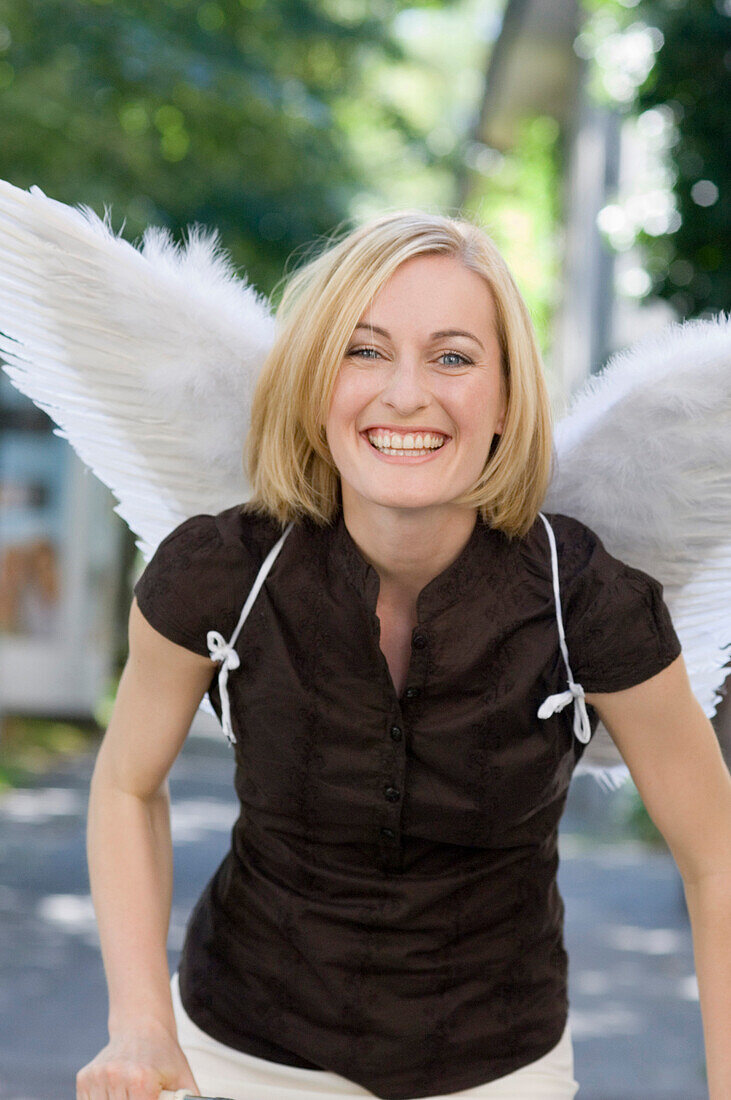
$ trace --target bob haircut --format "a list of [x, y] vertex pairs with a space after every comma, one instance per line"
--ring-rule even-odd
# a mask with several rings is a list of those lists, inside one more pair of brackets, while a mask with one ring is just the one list
[[340, 476], [327, 443], [325, 428], [332, 392], [354, 328], [378, 291], [401, 264], [412, 257], [433, 254], [451, 254], [484, 279], [493, 297], [507, 407], [503, 431], [485, 442], [486, 463], [476, 483], [453, 503], [478, 509], [483, 520], [511, 538], [524, 535], [535, 521], [550, 480], [553, 446], [551, 410], [541, 357], [529, 311], [500, 252], [485, 230], [469, 221], [419, 210], [402, 210], [382, 215], [353, 230], [309, 260], [289, 277], [276, 316], [275, 336], [253, 394], [250, 429], [245, 443], [245, 463], [253, 493], [241, 510], [276, 518], [282, 525], [306, 515], [319, 525], [332, 523], [340, 505]]

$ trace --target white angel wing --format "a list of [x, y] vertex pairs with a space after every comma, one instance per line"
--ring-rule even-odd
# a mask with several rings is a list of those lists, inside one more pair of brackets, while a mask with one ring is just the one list
[[[722, 697], [717, 693], [729, 671], [731, 636], [731, 316], [720, 314], [712, 318], [675, 323], [612, 357], [601, 373], [591, 377], [574, 398], [566, 415], [555, 426], [557, 466], [544, 504], [545, 510], [565, 513], [583, 521], [598, 534], [611, 554], [659, 579], [681, 644], [693, 691], [710, 719]], [[609, 789], [620, 786], [631, 774], [601, 722], [574, 773], [589, 772]]]
[[136, 536], [143, 558], [148, 562], [162, 538], [187, 517], [204, 512], [213, 514], [250, 496], [243, 467], [243, 448], [256, 378], [274, 338], [274, 321], [267, 300], [237, 276], [227, 256], [220, 252], [217, 231], [192, 227], [185, 249], [175, 244], [167, 230], [151, 227], [145, 231], [141, 251], [122, 239], [88, 207], [73, 208], [49, 198], [36, 186], [26, 192], [0, 179], [0, 358], [13, 384], [60, 425], [53, 433], [67, 439], [81, 458], [120, 501], [115, 509]]

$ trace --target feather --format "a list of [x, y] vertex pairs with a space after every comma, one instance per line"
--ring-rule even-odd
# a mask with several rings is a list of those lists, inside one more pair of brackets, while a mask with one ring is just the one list
[[[243, 468], [243, 448], [256, 379], [274, 338], [274, 321], [268, 301], [238, 276], [220, 246], [217, 230], [190, 227], [185, 248], [176, 245], [167, 229], [148, 227], [140, 251], [112, 231], [106, 211], [103, 221], [88, 207], [73, 208], [48, 197], [36, 186], [26, 192], [0, 179], [0, 359], [10, 382], [55, 421], [54, 434], [67, 440], [84, 462], [118, 500], [115, 510], [132, 531], [144, 560], [149, 561], [162, 538], [186, 518], [199, 513], [214, 514], [249, 497], [249, 488]], [[199, 709], [216, 715], [207, 693]]]
[[[728, 672], [731, 641], [731, 318], [721, 313], [709, 319], [674, 323], [613, 356], [601, 372], [589, 378], [555, 428], [556, 465], [543, 508], [576, 517], [596, 532], [612, 555], [658, 579], [681, 644], [692, 688], [707, 717], [712, 717], [721, 699], [719, 690]], [[589, 773], [610, 789], [620, 786], [631, 776], [606, 728], [600, 723], [573, 774]]]
[[167, 533], [189, 516], [204, 512], [213, 514], [247, 498], [249, 489], [243, 468], [243, 449], [255, 381], [274, 338], [274, 320], [267, 300], [238, 277], [219, 244], [217, 231], [190, 227], [186, 247], [176, 245], [167, 229], [148, 227], [140, 251], [120, 237], [88, 207], [73, 208], [49, 198], [36, 186], [25, 192], [0, 179], [0, 352], [9, 380], [57, 423], [54, 434], [66, 439], [120, 503], [114, 508], [137, 537], [136, 543], [146, 562]]

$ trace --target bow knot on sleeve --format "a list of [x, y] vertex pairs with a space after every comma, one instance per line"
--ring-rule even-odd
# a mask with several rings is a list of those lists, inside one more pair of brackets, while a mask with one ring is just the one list
[[539, 707], [537, 714], [539, 718], [546, 718], [561, 710], [573, 700], [574, 705], [573, 731], [578, 740], [585, 744], [589, 742], [591, 735], [591, 730], [589, 718], [586, 708], [584, 688], [570, 678], [569, 682], [569, 690], [548, 696]]
[[226, 642], [220, 632], [211, 629], [207, 634], [207, 643], [211, 659], [215, 661], [219, 661], [227, 666], [230, 670], [237, 669], [240, 665], [240, 659], [234, 647]]
[[237, 669], [240, 665], [240, 658], [234, 647], [225, 640], [221, 633], [215, 630], [210, 630], [207, 634], [207, 642], [210, 658], [222, 665], [219, 674], [219, 690], [221, 705], [223, 731], [231, 745], [236, 741], [231, 722], [230, 707], [227, 684], [229, 670]]

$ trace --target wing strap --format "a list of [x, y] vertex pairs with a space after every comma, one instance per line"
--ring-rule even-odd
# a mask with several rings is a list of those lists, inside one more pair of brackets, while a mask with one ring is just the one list
[[223, 731], [231, 745], [236, 743], [231, 719], [230, 704], [227, 685], [229, 671], [240, 668], [240, 658], [235, 649], [235, 644], [241, 628], [272, 565], [294, 525], [292, 520], [278, 540], [270, 550], [263, 562], [242, 609], [237, 625], [228, 644], [220, 632], [211, 629], [207, 634], [207, 643], [211, 659], [222, 664], [218, 676], [218, 682], [221, 705], [221, 719]]
[[586, 745], [591, 739], [590, 721], [586, 707], [584, 690], [580, 683], [575, 682], [570, 668], [562, 618], [559, 583], [557, 554], [555, 536], [550, 524], [542, 512], [538, 512], [547, 530], [550, 543], [555, 604], [560, 646], [567, 672], [568, 682], [568, 690], [548, 696], [542, 703], [537, 712], [538, 717], [544, 719], [561, 710], [573, 700], [574, 706], [573, 731], [578, 740]]

